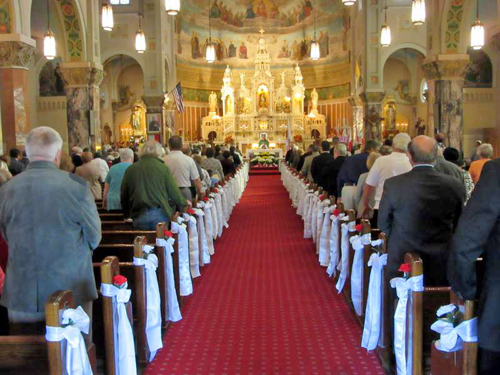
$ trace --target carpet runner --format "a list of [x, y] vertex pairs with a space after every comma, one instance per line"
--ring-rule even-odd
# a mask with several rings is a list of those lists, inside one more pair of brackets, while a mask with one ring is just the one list
[[384, 371], [375, 355], [361, 348], [361, 329], [342, 296], [336, 293], [333, 281], [328, 278], [324, 268], [319, 266], [312, 241], [303, 237], [303, 223], [293, 208], [279, 176], [251, 176], [246, 192], [232, 214], [229, 227], [217, 241], [215, 254], [210, 263], [202, 269], [202, 276], [194, 280], [194, 295], [188, 299], [182, 310], [183, 320], [173, 324], [164, 338], [164, 347], [145, 371], [147, 375], [179, 374], [195, 375], [222, 374], [271, 375], [291, 374], [324, 375], [383, 375]]

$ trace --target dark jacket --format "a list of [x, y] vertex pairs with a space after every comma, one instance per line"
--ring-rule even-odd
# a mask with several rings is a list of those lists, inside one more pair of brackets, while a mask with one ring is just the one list
[[305, 158], [313, 154], [311, 153], [313, 152], [309, 152], [309, 151], [300, 156], [300, 159], [296, 169], [298, 170], [296, 171], [301, 171], [302, 168], [304, 164], [305, 160]]
[[325, 182], [325, 187], [329, 194], [333, 195], [338, 198], [337, 184], [337, 180], [338, 174], [346, 158], [345, 156], [340, 156], [328, 163], [323, 170], [323, 178]]
[[340, 195], [343, 187], [346, 183], [353, 184], [357, 184], [360, 175], [369, 171], [366, 164], [369, 153], [367, 152], [362, 152], [362, 153], [351, 156], [347, 158], [343, 164], [338, 176], [337, 189]]
[[223, 159], [221, 162], [221, 163], [223, 170], [225, 176], [235, 173], [236, 171], [234, 162], [228, 158], [223, 158]]
[[45, 303], [50, 294], [58, 290], [72, 290], [76, 305], [98, 298], [92, 263], [92, 250], [97, 247], [101, 239], [101, 223], [94, 200], [87, 182], [81, 178], [58, 169], [54, 163], [46, 161], [32, 161], [24, 172], [7, 183], [0, 190], [0, 227], [9, 248], [5, 287], [1, 302], [7, 308], [22, 312], [43, 312]]
[[[448, 279], [453, 290], [466, 299], [472, 300], [476, 298], [477, 287], [480, 283], [479, 326], [479, 346], [488, 350], [499, 352], [500, 348], [500, 212], [500, 158], [489, 162], [484, 166], [481, 176], [461, 217], [450, 245], [450, 253], [448, 265]], [[483, 257], [484, 274], [476, 275], [476, 261], [477, 257]]]
[[9, 170], [13, 177], [19, 174], [25, 170], [25, 165], [18, 160], [19, 159], [11, 158], [9, 168]]
[[397, 271], [404, 260], [404, 255], [409, 252], [415, 252], [421, 256], [424, 264], [424, 281], [426, 285], [447, 285], [445, 267], [449, 242], [459, 218], [463, 206], [464, 188], [460, 181], [454, 178], [438, 172], [432, 167], [426, 166], [418, 166], [409, 172], [386, 180], [384, 186], [383, 193], [378, 212], [378, 226], [388, 237], [388, 279], [403, 275]]
[[323, 173], [324, 168], [331, 162], [335, 159], [327, 152], [322, 152], [320, 155], [313, 159], [311, 166], [311, 174], [315, 183], [324, 188], [326, 188], [326, 181], [324, 180]]

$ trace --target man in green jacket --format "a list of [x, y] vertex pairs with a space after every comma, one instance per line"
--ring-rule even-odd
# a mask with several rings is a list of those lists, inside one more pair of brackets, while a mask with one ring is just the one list
[[182, 210], [187, 206], [191, 206], [191, 202], [184, 198], [171, 172], [160, 158], [162, 152], [161, 145], [157, 142], [152, 140], [145, 143], [140, 153], [140, 160], [129, 167], [125, 173], [121, 188], [121, 203], [125, 216], [133, 218], [133, 225], [135, 229], [146, 230], [156, 230], [156, 225], [160, 222], [169, 222], [172, 216], [176, 210]]

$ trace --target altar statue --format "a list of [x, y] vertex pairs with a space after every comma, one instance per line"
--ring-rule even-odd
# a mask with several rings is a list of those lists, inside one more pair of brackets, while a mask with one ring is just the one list
[[315, 87], [311, 93], [312, 110], [314, 111], [316, 110], [317, 112], [318, 102], [318, 94]]
[[259, 142], [259, 148], [262, 149], [269, 149], [270, 144], [268, 140], [267, 139], [267, 134], [263, 133], [261, 135], [261, 140]]
[[268, 107], [266, 94], [265, 92], [261, 92], [259, 96], [259, 107], [262, 108], [266, 108]]
[[211, 113], [215, 113], [217, 110], [217, 94], [213, 91], [212, 91], [209, 97], [209, 101], [210, 111]]

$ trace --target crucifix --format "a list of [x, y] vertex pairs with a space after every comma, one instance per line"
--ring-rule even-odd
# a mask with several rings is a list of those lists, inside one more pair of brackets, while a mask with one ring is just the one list
[[262, 38], [265, 31], [261, 28], [259, 32], [261, 34], [261, 38]]

